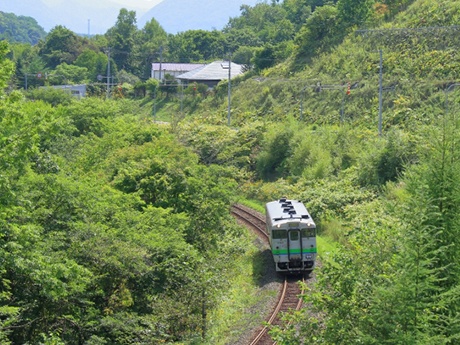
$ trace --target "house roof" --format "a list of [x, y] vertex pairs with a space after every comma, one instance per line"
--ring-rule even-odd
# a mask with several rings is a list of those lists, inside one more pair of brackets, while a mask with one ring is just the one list
[[[229, 71], [228, 70], [228, 61], [216, 61], [188, 72], [176, 76], [177, 79], [190, 80], [209, 80], [218, 81], [223, 80], [228, 78]], [[231, 78], [232, 78], [243, 73], [242, 68], [244, 66], [231, 62]]]
[[[188, 72], [193, 70], [197, 68], [205, 66], [205, 64], [191, 63], [161, 63], [161, 68], [164, 72], [164, 70], [168, 71], [185, 72], [183, 73]], [[152, 63], [152, 70], [157, 71], [160, 69], [160, 63]]]

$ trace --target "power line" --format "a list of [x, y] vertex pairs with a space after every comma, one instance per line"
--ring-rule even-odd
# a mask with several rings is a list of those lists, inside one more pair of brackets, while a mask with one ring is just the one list
[[376, 50], [380, 49], [384, 47], [386, 51], [400, 50], [404, 47], [418, 45], [416, 46], [430, 50], [440, 50], [451, 49], [460, 47], [460, 26], [455, 25], [453, 26], [434, 26], [428, 27], [406, 28], [368, 29], [355, 30], [355, 36], [360, 36], [371, 44], [371, 49]]
[[440, 30], [460, 30], [460, 26], [455, 25], [453, 26], [441, 26], [421, 27], [411, 28], [407, 27], [403, 28], [397, 28], [375, 29], [364, 29], [356, 30], [355, 33], [356, 34], [381, 33], [388, 32], [423, 32]]

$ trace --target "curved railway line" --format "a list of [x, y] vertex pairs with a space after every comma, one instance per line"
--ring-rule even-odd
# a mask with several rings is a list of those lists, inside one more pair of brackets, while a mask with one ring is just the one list
[[[278, 295], [278, 301], [270, 316], [265, 320], [268, 325], [281, 325], [280, 314], [292, 310], [299, 310], [302, 306], [302, 301], [298, 296], [304, 292], [300, 290], [299, 281], [304, 281], [304, 277], [286, 276], [280, 292]], [[265, 230], [265, 219], [263, 215], [245, 206], [236, 204], [232, 208], [232, 215], [239, 221], [255, 231], [268, 245], [269, 242], [268, 236]], [[268, 333], [268, 326], [265, 326], [258, 330], [249, 345], [264, 345], [268, 344], [272, 345], [277, 344], [271, 338]]]

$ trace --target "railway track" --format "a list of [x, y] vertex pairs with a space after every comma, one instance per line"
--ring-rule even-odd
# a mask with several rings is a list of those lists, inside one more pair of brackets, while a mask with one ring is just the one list
[[243, 205], [234, 204], [231, 211], [234, 217], [239, 221], [252, 229], [269, 245], [269, 237], [265, 230], [265, 219], [263, 215], [258, 212], [251, 209]]
[[[271, 338], [268, 333], [269, 325], [280, 325], [281, 321], [280, 317], [282, 313], [287, 312], [290, 310], [299, 310], [302, 306], [302, 301], [298, 296], [304, 292], [300, 290], [299, 281], [304, 281], [304, 277], [294, 276], [286, 276], [280, 292], [278, 295], [278, 301], [270, 316], [265, 320], [268, 325], [256, 331], [250, 345], [264, 345], [268, 344], [272, 345], [277, 344]], [[268, 245], [269, 240], [265, 229], [265, 219], [263, 215], [243, 205], [234, 205], [231, 211], [234, 217], [239, 221], [255, 231]]]

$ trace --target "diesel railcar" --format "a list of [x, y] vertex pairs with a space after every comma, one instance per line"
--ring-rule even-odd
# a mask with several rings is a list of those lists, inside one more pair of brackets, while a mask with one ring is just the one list
[[301, 273], [308, 274], [314, 269], [315, 265], [317, 252], [316, 237], [316, 226], [308, 211], [302, 202], [294, 200], [289, 200], [285, 198], [267, 203], [265, 207], [266, 213], [266, 227], [270, 242], [271, 249], [277, 271], [286, 273], [301, 274]]

